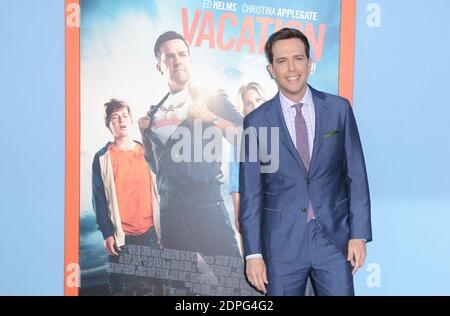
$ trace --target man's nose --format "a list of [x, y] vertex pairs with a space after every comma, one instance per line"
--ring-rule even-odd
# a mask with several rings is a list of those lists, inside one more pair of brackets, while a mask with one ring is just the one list
[[295, 70], [294, 63], [290, 61], [288, 61], [288, 70], [290, 71], [294, 71]]

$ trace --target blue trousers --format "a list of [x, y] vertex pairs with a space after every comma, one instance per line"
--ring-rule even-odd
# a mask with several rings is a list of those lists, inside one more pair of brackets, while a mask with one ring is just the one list
[[298, 255], [293, 262], [285, 263], [267, 261], [268, 282], [268, 295], [273, 296], [304, 296], [307, 282], [309, 276], [311, 280], [316, 296], [354, 296], [354, 291], [352, 269], [350, 262], [348, 262], [345, 255], [333, 244], [325, 237], [321, 230], [317, 220], [312, 220], [308, 223], [302, 243]]

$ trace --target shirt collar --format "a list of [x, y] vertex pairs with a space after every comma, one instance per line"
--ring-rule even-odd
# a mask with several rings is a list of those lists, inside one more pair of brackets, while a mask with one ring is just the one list
[[188, 100], [189, 99], [190, 99], [189, 89], [187, 88], [184, 89], [176, 93], [171, 93], [168, 99], [168, 101], [172, 103], [174, 102], [176, 103]]
[[[280, 91], [279, 95], [280, 99], [281, 107], [282, 105], [283, 110], [287, 110], [297, 103], [291, 100], [288, 98]], [[305, 107], [314, 106], [311, 90], [310, 89], [308, 85], [306, 91], [306, 92], [303, 98], [298, 103], [303, 103]]]

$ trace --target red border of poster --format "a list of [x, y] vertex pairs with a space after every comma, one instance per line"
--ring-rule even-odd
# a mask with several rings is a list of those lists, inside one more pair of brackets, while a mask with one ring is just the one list
[[[78, 288], [67, 281], [79, 273], [76, 268], [79, 261], [79, 212], [80, 180], [80, 86], [80, 28], [71, 26], [66, 22], [65, 27], [65, 59], [66, 65], [65, 84], [66, 94], [65, 98], [66, 106], [66, 112], [65, 121], [66, 125], [65, 148], [66, 163], [65, 186], [65, 229], [64, 282], [64, 295], [69, 296], [78, 296]], [[353, 88], [354, 58], [354, 45], [356, 0], [341, 0], [341, 23], [340, 46], [339, 75], [339, 94], [352, 102]], [[79, 0], [65, 0], [65, 22], [74, 14], [73, 8], [79, 7]]]

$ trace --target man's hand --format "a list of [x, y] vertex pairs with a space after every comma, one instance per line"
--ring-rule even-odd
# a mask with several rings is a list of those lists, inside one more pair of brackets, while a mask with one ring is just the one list
[[235, 141], [235, 136], [237, 132], [236, 130], [236, 126], [231, 122], [222, 117], [218, 116], [218, 122], [214, 123], [213, 120], [215, 114], [209, 110], [204, 99], [200, 98], [196, 98], [198, 99], [194, 99], [194, 104], [190, 108], [188, 113], [191, 118], [195, 120], [195, 119], [199, 119], [203, 122], [210, 124], [214, 124], [222, 131], [222, 135], [227, 138], [228, 141], [233, 145]]
[[240, 194], [237, 192], [232, 192], [231, 194], [233, 205], [233, 206], [235, 213], [235, 225], [236, 229], [240, 234], [241, 232], [239, 219], [240, 215]]
[[240, 233], [241, 233], [241, 231], [239, 219], [235, 219], [235, 223], [236, 231]]
[[159, 249], [163, 249], [163, 245], [161, 241], [161, 239], [159, 236], [157, 239], [157, 242]]
[[366, 241], [364, 240], [354, 239], [350, 239], [348, 245], [348, 253], [347, 260], [351, 262], [351, 264], [353, 267], [352, 273], [353, 275], [357, 272], [359, 268], [363, 266], [366, 256]]
[[203, 121], [204, 122], [211, 123], [212, 121], [213, 114], [207, 107], [204, 102], [196, 102], [189, 110], [189, 114], [191, 118], [195, 119], [199, 119]]
[[145, 117], [141, 117], [138, 121], [138, 123], [141, 134], [143, 134], [145, 129], [147, 129], [150, 125], [150, 118], [147, 116], [143, 116]]
[[116, 243], [113, 236], [111, 236], [104, 240], [104, 245], [105, 249], [110, 256], [119, 256], [118, 249], [118, 248], [116, 245]]
[[253, 258], [255, 259], [250, 259], [246, 261], [246, 274], [249, 281], [252, 285], [265, 294], [267, 292], [266, 288], [266, 284], [268, 284], [267, 274], [266, 270], [266, 266], [262, 258]]

